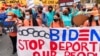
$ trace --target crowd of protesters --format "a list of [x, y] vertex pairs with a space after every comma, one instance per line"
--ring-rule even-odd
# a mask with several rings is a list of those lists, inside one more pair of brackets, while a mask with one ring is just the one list
[[[64, 9], [61, 10], [59, 6], [58, 5], [56, 6], [49, 6], [51, 5], [47, 6], [43, 6], [39, 5], [40, 6], [34, 6], [33, 8], [29, 8], [26, 6], [18, 6], [18, 4], [14, 4], [12, 7], [12, 5], [8, 5], [5, 7], [1, 7], [0, 10], [0, 23], [4, 22], [5, 21], [14, 21], [15, 23], [18, 27], [29, 26], [41, 26], [53, 28], [57, 28], [70, 27], [74, 27], [76, 26], [73, 21], [73, 18], [78, 15], [82, 14], [83, 15], [88, 16], [88, 19], [81, 25], [79, 25], [84, 27], [93, 26], [99, 26], [100, 24], [100, 20], [99, 15], [100, 17], [99, 10], [97, 3], [95, 6], [94, 4], [94, 7], [90, 9], [86, 9], [84, 5], [83, 7], [80, 3], [78, 4], [74, 3], [72, 7], [71, 5], [69, 8], [69, 6], [64, 8]], [[13, 54], [15, 54], [17, 50], [16, 47], [17, 36], [17, 32], [11, 32], [10, 31], [9, 36], [11, 39], [13, 46]], [[2, 30], [2, 25], [0, 25], [0, 36], [1, 35], [2, 35], [1, 31], [2, 32], [1, 28]]]

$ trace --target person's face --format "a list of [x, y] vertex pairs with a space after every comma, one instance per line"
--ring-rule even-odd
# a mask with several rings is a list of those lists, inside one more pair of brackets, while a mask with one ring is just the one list
[[56, 14], [54, 17], [54, 22], [56, 22], [60, 21], [60, 19]]
[[8, 19], [13, 19], [13, 15], [8, 14], [8, 16], [7, 14]]
[[76, 7], [76, 3], [75, 4], [74, 2], [73, 7]]
[[42, 13], [42, 8], [38, 8], [38, 12], [41, 13]]
[[47, 9], [51, 12], [53, 9], [54, 8], [51, 8]]
[[29, 12], [25, 12], [26, 17], [27, 16], [30, 16]]
[[93, 10], [97, 10], [96, 6], [95, 8], [94, 6]]
[[55, 19], [59, 19], [59, 17], [55, 15], [54, 18]]
[[68, 9], [64, 9], [63, 12], [64, 15], [67, 15], [68, 13]]
[[25, 15], [25, 19], [30, 19], [31, 17], [28, 11], [27, 13], [26, 11]]

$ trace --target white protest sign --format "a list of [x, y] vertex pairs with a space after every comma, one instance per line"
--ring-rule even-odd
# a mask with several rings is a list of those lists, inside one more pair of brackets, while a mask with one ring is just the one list
[[34, 7], [34, 0], [27, 0], [27, 4], [28, 8], [29, 9], [33, 7]]
[[74, 0], [74, 3], [80, 2], [80, 0]]
[[87, 28], [89, 27], [77, 28], [69, 28], [71, 29], [63, 28], [55, 29], [51, 29], [44, 27], [23, 27], [19, 29], [18, 30], [18, 37], [17, 42], [18, 56], [99, 56], [100, 54], [100, 27], [93, 27]]

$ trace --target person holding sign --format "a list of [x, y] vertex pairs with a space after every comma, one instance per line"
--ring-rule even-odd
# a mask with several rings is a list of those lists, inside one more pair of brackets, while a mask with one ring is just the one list
[[55, 11], [54, 11], [52, 6], [48, 6], [48, 12], [46, 13], [47, 17], [47, 26], [50, 27], [50, 25], [53, 21], [53, 16], [55, 15]]
[[30, 10], [26, 10], [25, 13], [25, 18], [23, 22], [23, 26], [38, 26], [38, 24], [35, 18], [34, 20], [32, 17], [32, 12], [31, 14]]
[[71, 12], [70, 13], [70, 8], [66, 7], [63, 11], [63, 13], [61, 13], [61, 17], [63, 21], [65, 26], [67, 27], [71, 27], [72, 25], [72, 18], [73, 16]]
[[52, 22], [50, 27], [53, 28], [63, 28], [64, 26], [63, 20], [62, 22], [59, 12], [58, 14], [57, 12], [54, 16], [53, 22]]
[[84, 26], [99, 26], [100, 24], [100, 16], [99, 11], [97, 3], [93, 8], [92, 11], [86, 13], [89, 13], [91, 15], [89, 19], [90, 20], [86, 20], [84, 23]]
[[95, 25], [98, 26], [99, 26], [99, 18], [100, 20], [99, 14], [100, 16], [99, 11], [97, 3], [93, 8], [92, 10], [92, 14], [90, 15], [93, 15], [93, 20]]
[[[21, 26], [22, 24], [21, 20], [18, 19], [18, 18], [14, 13], [10, 12], [6, 15], [8, 15], [8, 18], [4, 21], [8, 24], [5, 26], [9, 25], [7, 26], [11, 26], [9, 24], [12, 22], [14, 22], [15, 26]], [[9, 36], [12, 42], [13, 48], [13, 53], [11, 54], [15, 54], [17, 51], [16, 47], [17, 41], [17, 31], [12, 30], [14, 31], [9, 32]], [[7, 23], [7, 22], [8, 22], [9, 23]], [[12, 25], [12, 24], [11, 23], [11, 25]]]

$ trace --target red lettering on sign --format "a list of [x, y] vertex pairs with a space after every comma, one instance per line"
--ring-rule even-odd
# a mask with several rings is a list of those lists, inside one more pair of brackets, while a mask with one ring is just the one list
[[24, 45], [22, 44], [22, 40], [20, 38], [18, 41], [19, 45], [20, 46], [18, 46], [20, 50], [24, 50]]
[[30, 50], [42, 49], [45, 42], [46, 41], [40, 40], [42, 39], [36, 40], [23, 40], [19, 39], [18, 41], [19, 45], [18, 46], [20, 50], [27, 50], [32, 49]]

